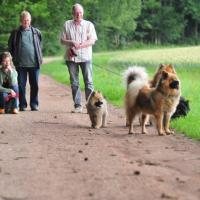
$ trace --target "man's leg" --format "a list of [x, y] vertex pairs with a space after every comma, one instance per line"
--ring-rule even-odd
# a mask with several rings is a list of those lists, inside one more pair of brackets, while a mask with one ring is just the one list
[[88, 62], [84, 62], [80, 64], [83, 76], [85, 87], [85, 96], [86, 100], [87, 100], [89, 96], [94, 89], [93, 82], [93, 78], [92, 63], [91, 61], [86, 61]]
[[18, 73], [18, 77], [19, 93], [19, 106], [21, 111], [24, 111], [25, 110], [27, 106], [26, 95], [26, 90], [27, 74], [27, 70], [26, 68], [22, 68], [18, 67], [19, 68], [16, 68]]
[[38, 95], [39, 89], [39, 75], [40, 69], [38, 68], [32, 68], [28, 69], [29, 78], [30, 90], [30, 104], [31, 110], [34, 110], [35, 111], [39, 109], [38, 107], [39, 105]]
[[69, 61], [67, 61], [66, 64], [67, 64], [70, 77], [70, 81], [71, 85], [72, 93], [74, 103], [74, 107], [77, 108], [77, 107], [81, 107], [81, 92], [79, 82], [79, 65], [80, 64]]

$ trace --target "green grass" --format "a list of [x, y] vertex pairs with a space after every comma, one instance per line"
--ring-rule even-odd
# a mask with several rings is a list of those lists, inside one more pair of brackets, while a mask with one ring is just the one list
[[[108, 100], [110, 102], [117, 106], [122, 107], [123, 105], [123, 99], [125, 92], [125, 87], [122, 78], [122, 73], [128, 66], [135, 65], [144, 66], [149, 73], [150, 79], [160, 63], [168, 64], [169, 63], [173, 64], [180, 78], [182, 85], [182, 96], [183, 96], [190, 101], [190, 106], [191, 110], [187, 117], [178, 119], [172, 121], [172, 127], [176, 129], [179, 132], [183, 133], [192, 138], [200, 139], [200, 130], [199, 126], [200, 120], [199, 114], [200, 106], [199, 102], [200, 98], [200, 83], [199, 79], [200, 73], [200, 47], [184, 47], [152, 49], [129, 50], [109, 52], [95, 53], [93, 58], [94, 66], [94, 81], [95, 89], [101, 90]], [[42, 66], [42, 72], [51, 76], [58, 81], [65, 84], [69, 84], [69, 78], [66, 66], [63, 61], [58, 61]], [[81, 86], [83, 89], [83, 83], [82, 78], [80, 75], [81, 82]]]

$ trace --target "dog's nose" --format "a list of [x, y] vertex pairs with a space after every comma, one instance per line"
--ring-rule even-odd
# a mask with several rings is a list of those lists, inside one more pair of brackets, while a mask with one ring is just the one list
[[95, 106], [100, 107], [102, 107], [100, 106], [104, 103], [100, 101], [96, 101], [98, 102], [95, 102]]
[[170, 84], [170, 88], [175, 89], [179, 89], [179, 81], [176, 80], [176, 81], [171, 82]]

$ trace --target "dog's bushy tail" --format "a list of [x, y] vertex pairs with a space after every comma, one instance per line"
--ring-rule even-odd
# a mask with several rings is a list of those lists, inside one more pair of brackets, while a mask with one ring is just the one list
[[146, 71], [144, 67], [136, 66], [132, 66], [130, 67], [125, 71], [124, 71], [123, 75], [124, 79], [127, 89], [128, 89], [130, 85], [134, 82], [134, 86], [136, 82], [142, 82], [146, 84], [147, 82], [148, 84], [148, 76]]
[[131, 102], [134, 104], [136, 98], [140, 89], [145, 86], [148, 86], [148, 75], [144, 67], [135, 66], [131, 66], [133, 67], [130, 67], [125, 71], [123, 75], [125, 82], [127, 90], [126, 97], [130, 100], [131, 98]]

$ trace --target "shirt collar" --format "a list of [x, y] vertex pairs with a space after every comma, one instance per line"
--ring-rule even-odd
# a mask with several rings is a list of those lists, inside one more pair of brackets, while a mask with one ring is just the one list
[[75, 20], [73, 20], [74, 25], [81, 25], [82, 27], [83, 23], [83, 18], [80, 23], [81, 24], [76, 24]]
[[30, 27], [26, 29], [25, 30], [22, 26], [20, 27], [21, 31], [30, 31], [31, 29], [31, 27]]

